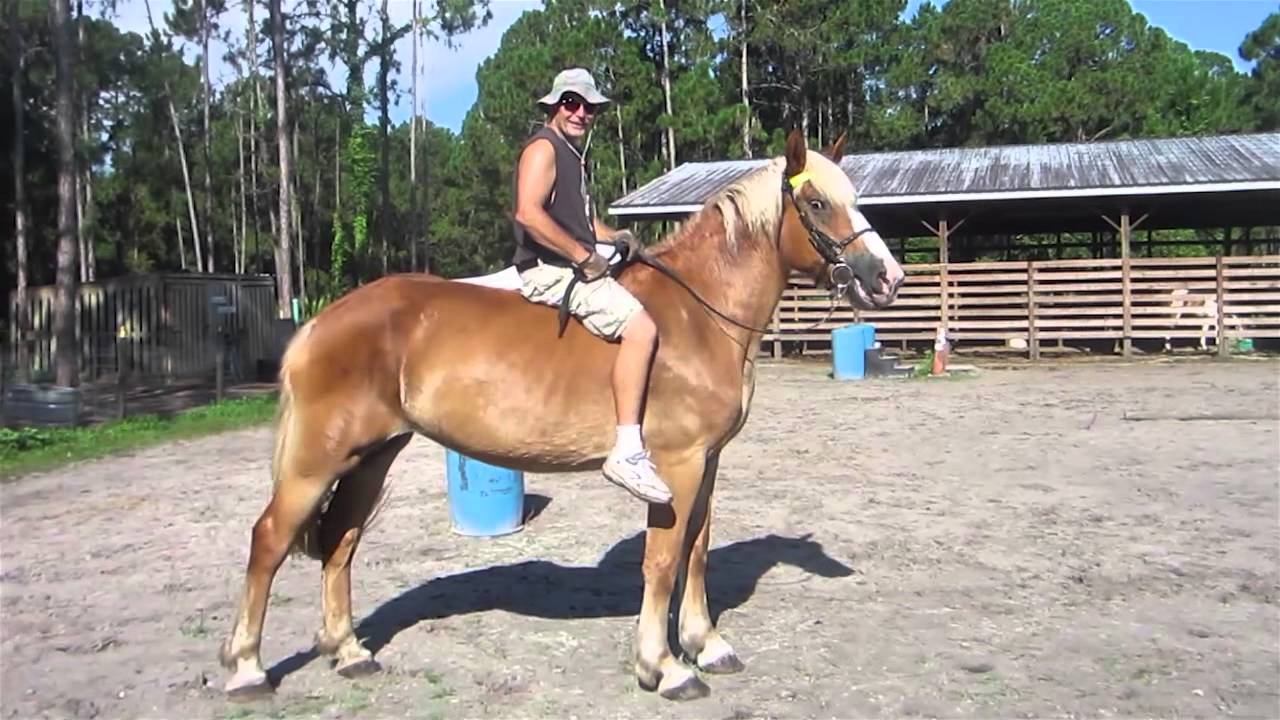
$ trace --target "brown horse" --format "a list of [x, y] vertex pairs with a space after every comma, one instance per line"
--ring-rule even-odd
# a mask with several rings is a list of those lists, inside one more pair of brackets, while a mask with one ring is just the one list
[[[611, 444], [614, 419], [609, 373], [617, 346], [591, 335], [576, 322], [557, 338], [557, 312], [507, 291], [417, 274], [386, 277], [343, 296], [300, 329], [285, 353], [280, 374], [281, 399], [273, 464], [274, 492], [254, 528], [240, 610], [221, 652], [222, 663], [235, 671], [224, 688], [234, 698], [272, 692], [258, 655], [268, 597], [276, 571], [293, 546], [323, 561], [323, 626], [316, 638], [317, 651], [334, 657], [338, 674], [349, 677], [380, 669], [352, 630], [350, 565], [363, 531], [381, 501], [387, 469], [415, 432], [481, 461], [532, 472], [599, 469]], [[644, 589], [636, 637], [635, 669], [640, 685], [673, 700], [705, 696], [710, 690], [669, 648], [667, 618], [678, 569], [688, 571], [679, 616], [679, 643], [704, 672], [736, 672], [744, 666], [709, 618], [705, 585], [711, 501], [720, 453], [746, 422], [754, 386], [754, 362], [765, 327], [793, 270], [814, 276], [860, 308], [882, 308], [894, 300], [904, 272], [856, 208], [855, 188], [835, 162], [807, 148], [802, 135], [791, 133], [785, 154], [719, 194], [682, 228], [650, 252], [688, 285], [686, 289], [648, 265], [630, 264], [619, 278], [648, 308], [661, 334], [643, 419], [644, 436], [660, 475], [673, 491], [672, 505], [649, 505], [643, 569]], [[827, 153], [840, 158], [843, 136]]]

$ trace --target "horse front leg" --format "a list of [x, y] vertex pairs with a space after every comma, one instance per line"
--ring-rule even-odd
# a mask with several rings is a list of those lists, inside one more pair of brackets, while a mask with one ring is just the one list
[[671, 489], [673, 497], [670, 505], [650, 505], [643, 564], [644, 592], [637, 626], [635, 671], [640, 686], [647, 690], [657, 690], [665, 699], [688, 700], [707, 696], [711, 690], [692, 670], [673, 655], [668, 642], [668, 619], [672, 594], [685, 549], [690, 514], [697, 499], [705, 462], [705, 454], [699, 449], [679, 457], [655, 456], [657, 471]]
[[710, 615], [706, 591], [706, 577], [713, 495], [719, 460], [719, 451], [708, 456], [700, 491], [689, 525], [689, 533], [696, 534], [688, 553], [688, 570], [680, 607], [679, 630], [680, 644], [686, 655], [695, 660], [698, 667], [706, 672], [724, 674], [740, 672], [745, 668], [734, 650], [715, 627]]

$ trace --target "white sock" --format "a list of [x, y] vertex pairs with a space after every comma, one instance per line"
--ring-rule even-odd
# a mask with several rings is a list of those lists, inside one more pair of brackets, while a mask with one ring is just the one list
[[640, 427], [637, 423], [636, 425], [617, 425], [617, 437], [614, 451], [617, 456], [626, 457], [639, 453], [644, 450]]

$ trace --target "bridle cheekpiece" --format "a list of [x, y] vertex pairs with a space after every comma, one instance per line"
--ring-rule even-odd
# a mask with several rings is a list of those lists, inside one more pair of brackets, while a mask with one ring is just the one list
[[815, 225], [795, 193], [800, 186], [812, 179], [810, 171], [803, 171], [793, 176], [783, 178], [782, 190], [791, 200], [804, 227], [808, 233], [808, 239], [814, 248], [827, 264], [830, 283], [836, 290], [836, 297], [842, 295], [853, 282], [855, 278], [854, 272], [842, 255], [843, 251], [863, 234], [873, 229], [869, 225], [861, 230], [856, 230], [848, 237], [840, 241], [835, 240]]

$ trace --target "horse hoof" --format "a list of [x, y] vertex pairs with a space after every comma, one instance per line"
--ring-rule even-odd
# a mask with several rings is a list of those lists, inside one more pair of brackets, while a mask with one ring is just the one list
[[710, 687], [695, 675], [691, 674], [677, 685], [659, 688], [659, 695], [665, 699], [677, 701], [686, 701], [704, 698], [710, 695]]
[[375, 660], [371, 658], [362, 658], [337, 668], [337, 673], [342, 677], [349, 679], [359, 678], [375, 674], [382, 670], [381, 665]]
[[658, 689], [658, 682], [653, 680], [641, 677], [637, 677], [637, 686], [646, 692], [652, 692]]
[[271, 697], [274, 693], [274, 689], [265, 674], [239, 679], [234, 677], [230, 680], [224, 690], [228, 700], [236, 702], [249, 702], [264, 698]]
[[714, 674], [731, 674], [740, 672], [745, 669], [745, 664], [732, 652], [704, 662], [699, 660], [698, 665], [700, 669], [706, 672]]

